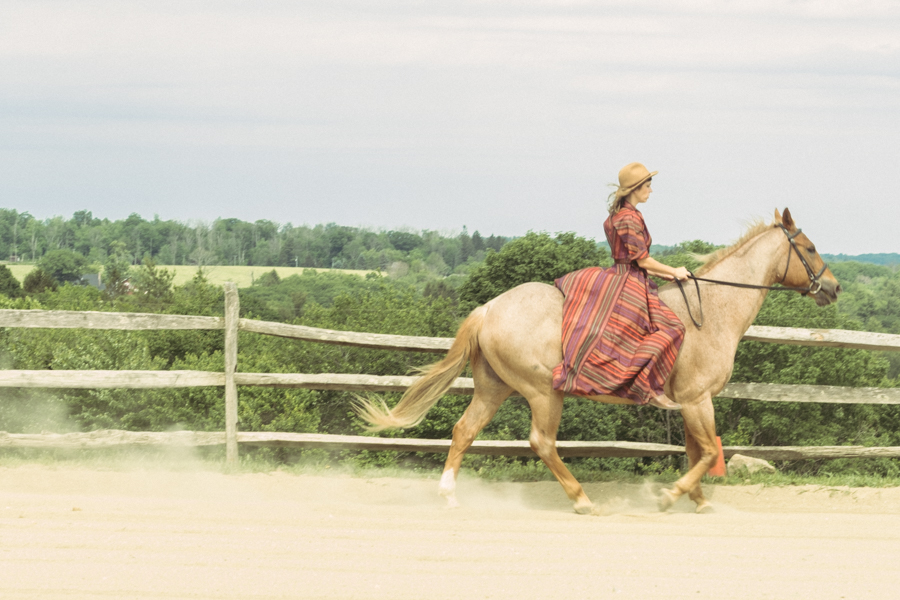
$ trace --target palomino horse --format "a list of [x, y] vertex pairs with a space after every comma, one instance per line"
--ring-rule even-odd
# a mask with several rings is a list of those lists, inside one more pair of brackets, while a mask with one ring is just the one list
[[[358, 408], [360, 415], [376, 429], [410, 427], [419, 423], [471, 360], [475, 390], [473, 400], [453, 429], [452, 442], [438, 489], [452, 507], [456, 505], [455, 486], [463, 455], [506, 398], [518, 391], [528, 402], [532, 412], [530, 446], [556, 476], [578, 513], [590, 513], [593, 506], [583, 489], [558, 456], [556, 438], [565, 394], [552, 388], [552, 370], [562, 360], [561, 331], [563, 296], [557, 288], [541, 283], [526, 283], [506, 292], [473, 311], [462, 324], [445, 359], [425, 369], [425, 376], [412, 385], [393, 409], [363, 400]], [[701, 329], [693, 326], [686, 302], [673, 283], [660, 288], [660, 296], [686, 325], [686, 336], [672, 372], [665, 385], [665, 393], [681, 406], [690, 469], [658, 499], [660, 510], [666, 510], [685, 492], [696, 504], [698, 513], [711, 508], [700, 487], [700, 479], [714, 463], [718, 453], [712, 400], [730, 379], [738, 343], [755, 318], [767, 294], [766, 287], [778, 282], [812, 296], [820, 307], [834, 302], [842, 289], [808, 238], [797, 229], [787, 208], [783, 216], [776, 210], [774, 224], [760, 223], [750, 228], [736, 244], [711, 254], [697, 273], [698, 277], [736, 283], [747, 287], [702, 284], [705, 321]], [[695, 315], [701, 308], [694, 286], [684, 286]], [[631, 403], [615, 396], [596, 396], [593, 400], [612, 403]]]

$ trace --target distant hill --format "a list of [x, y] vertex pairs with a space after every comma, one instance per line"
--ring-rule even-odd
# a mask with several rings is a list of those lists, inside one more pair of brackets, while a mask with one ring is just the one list
[[822, 257], [826, 262], [844, 262], [851, 261], [888, 266], [900, 265], [900, 254], [896, 253], [882, 253], [880, 254], [863, 254], [859, 255], [833, 254], [823, 254]]

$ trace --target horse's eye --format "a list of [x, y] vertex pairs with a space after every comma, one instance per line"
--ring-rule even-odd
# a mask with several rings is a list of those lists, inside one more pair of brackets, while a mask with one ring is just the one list
[[816, 253], [816, 249], [815, 246], [810, 246], [809, 245], [808, 250], [811, 254], [815, 254]]

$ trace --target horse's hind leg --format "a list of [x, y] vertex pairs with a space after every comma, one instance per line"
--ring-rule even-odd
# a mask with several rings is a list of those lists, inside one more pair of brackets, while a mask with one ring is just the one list
[[529, 440], [532, 450], [538, 455], [551, 471], [562, 486], [568, 497], [573, 501], [575, 513], [588, 514], [592, 512], [593, 506], [580, 484], [574, 477], [559, 457], [556, 445], [556, 437], [561, 418], [563, 403], [563, 392], [553, 391], [548, 394], [533, 396], [528, 398], [532, 413], [532, 426]]
[[447, 499], [449, 509], [458, 506], [455, 494], [456, 481], [464, 454], [472, 444], [478, 434], [491, 420], [504, 400], [514, 391], [501, 380], [482, 356], [473, 362], [473, 375], [475, 391], [472, 401], [453, 429], [452, 441], [439, 486], [439, 493]]

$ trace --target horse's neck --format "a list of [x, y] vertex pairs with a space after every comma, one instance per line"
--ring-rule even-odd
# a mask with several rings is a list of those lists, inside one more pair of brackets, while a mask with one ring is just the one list
[[[779, 268], [784, 268], [786, 261], [788, 248], [780, 231], [773, 228], [750, 239], [733, 253], [711, 268], [703, 277], [725, 281], [762, 286], [769, 286], [775, 283], [780, 275]], [[767, 290], [741, 288], [717, 285], [701, 285], [702, 296], [715, 295], [714, 302], [703, 302], [708, 320], [718, 322], [725, 328], [740, 336], [748, 329], [756, 317], [767, 295]]]

